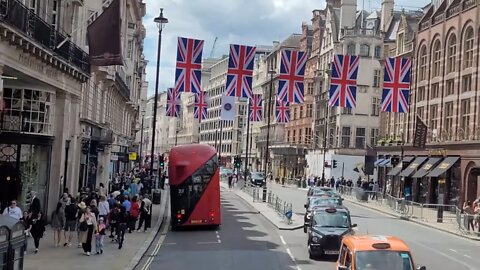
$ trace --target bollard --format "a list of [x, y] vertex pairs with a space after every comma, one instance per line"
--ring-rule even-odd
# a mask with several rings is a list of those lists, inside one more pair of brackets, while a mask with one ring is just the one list
[[265, 186], [264, 185], [263, 192], [262, 201], [265, 202], [267, 201], [267, 190]]
[[437, 211], [437, 223], [443, 223], [443, 206], [438, 206]]

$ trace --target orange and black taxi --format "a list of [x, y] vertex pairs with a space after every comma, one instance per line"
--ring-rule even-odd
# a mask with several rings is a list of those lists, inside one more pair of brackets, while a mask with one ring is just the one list
[[342, 239], [339, 257], [337, 263], [337, 270], [415, 270], [426, 270], [426, 266], [415, 267], [410, 250], [406, 243], [397, 237], [391, 236], [355, 236], [346, 236]]

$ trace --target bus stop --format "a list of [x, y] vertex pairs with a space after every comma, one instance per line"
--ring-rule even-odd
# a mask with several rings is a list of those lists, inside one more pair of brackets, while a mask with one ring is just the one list
[[8, 216], [0, 215], [0, 270], [22, 270], [24, 262], [24, 256], [26, 249], [26, 241], [25, 228], [24, 223], [20, 221], [15, 219]]

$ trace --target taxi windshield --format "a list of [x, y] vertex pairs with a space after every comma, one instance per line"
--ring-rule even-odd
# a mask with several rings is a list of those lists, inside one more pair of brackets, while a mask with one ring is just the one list
[[336, 197], [320, 197], [316, 198], [312, 198], [311, 201], [310, 205], [311, 207], [322, 206], [329, 206], [333, 205], [334, 206], [338, 205], [342, 205], [342, 203], [340, 199]]
[[344, 228], [348, 228], [350, 227], [350, 223], [347, 212], [336, 212], [332, 213], [324, 212], [319, 212], [314, 215], [313, 221], [314, 219], [314, 225], [317, 227], [327, 227]]
[[412, 260], [409, 252], [402, 251], [380, 250], [374, 251], [360, 251], [356, 252], [355, 263], [355, 270], [382, 270], [386, 269], [391, 270], [413, 270]]

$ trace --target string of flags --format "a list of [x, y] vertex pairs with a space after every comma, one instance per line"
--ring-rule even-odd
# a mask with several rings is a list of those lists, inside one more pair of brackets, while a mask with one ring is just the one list
[[[204, 41], [190, 38], [179, 37], [178, 40], [175, 79], [175, 88], [168, 88], [167, 101], [167, 116], [180, 117], [180, 104], [179, 99], [182, 92], [195, 94], [194, 111], [194, 118], [200, 121], [207, 119], [208, 101], [208, 94], [201, 89], [201, 72], [202, 56]], [[248, 98], [248, 116], [250, 121], [258, 122], [263, 120], [263, 98], [261, 94], [253, 94], [252, 85], [256, 47], [244, 45], [232, 44], [230, 46], [226, 85], [222, 100], [222, 112], [227, 111], [230, 115], [221, 116], [222, 120], [233, 120], [232, 111], [235, 107], [234, 100], [226, 97], [243, 98]], [[275, 119], [277, 123], [288, 123], [290, 119], [290, 105], [304, 103], [304, 80], [305, 68], [308, 56], [306, 52], [284, 48], [281, 52], [280, 71], [278, 78], [278, 87], [275, 102]], [[333, 56], [328, 102], [330, 107], [357, 108], [357, 80], [360, 63], [360, 57], [355, 55], [344, 55], [338, 54]], [[411, 59], [398, 57], [396, 58], [386, 58], [385, 63], [384, 82], [382, 95], [381, 110], [387, 112], [404, 113], [408, 112], [411, 68]]]

